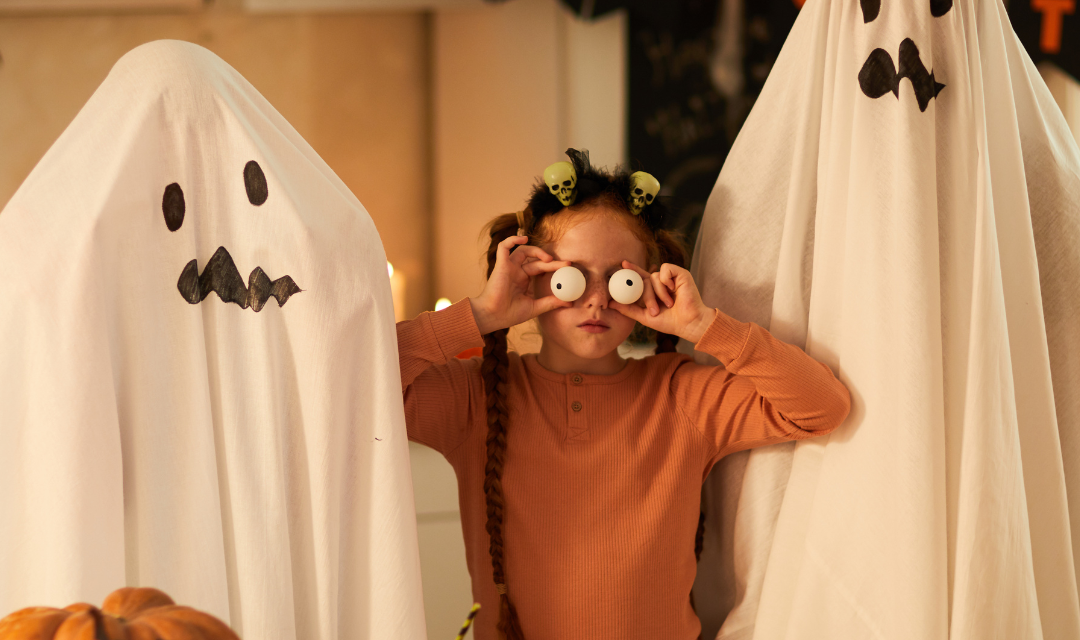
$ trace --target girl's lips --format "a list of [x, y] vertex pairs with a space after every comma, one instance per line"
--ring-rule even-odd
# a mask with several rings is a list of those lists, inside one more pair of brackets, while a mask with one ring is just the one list
[[609, 330], [609, 327], [605, 324], [599, 321], [589, 320], [577, 326], [589, 333], [601, 333]]
[[592, 333], [602, 333], [610, 328], [603, 325], [577, 325], [581, 328]]

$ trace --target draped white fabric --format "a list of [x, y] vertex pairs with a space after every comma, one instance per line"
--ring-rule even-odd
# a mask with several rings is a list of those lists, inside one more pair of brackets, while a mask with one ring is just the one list
[[706, 209], [693, 267], [706, 301], [745, 321], [755, 321], [832, 367], [851, 391], [853, 407], [847, 422], [827, 438], [733, 454], [718, 465], [704, 489], [708, 536], [695, 593], [705, 626], [729, 640], [1080, 638], [1075, 551], [1080, 549], [1080, 501], [1080, 153], [1058, 108], [1015, 35], [1000, 0], [882, 1], [875, 17], [873, 1], [808, 0], [723, 168]]
[[23, 606], [97, 602], [120, 585], [153, 586], [227, 621], [245, 638], [264, 640], [425, 637], [415, 522], [390, 291], [382, 242], [366, 210], [318, 155], [249, 83], [213, 53], [192, 44], [163, 40], [142, 46], [125, 55], [0, 214], [0, 573], [0, 615]]

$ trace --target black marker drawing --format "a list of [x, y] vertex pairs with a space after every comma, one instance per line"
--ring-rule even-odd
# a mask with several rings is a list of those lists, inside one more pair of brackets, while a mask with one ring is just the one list
[[[219, 246], [200, 275], [197, 259], [190, 260], [182, 270], [177, 286], [183, 298], [191, 304], [199, 304], [212, 292], [216, 293], [223, 302], [236, 304], [245, 309], [250, 308], [259, 313], [271, 296], [277, 300], [279, 307], [283, 306], [291, 296], [302, 291], [289, 275], [271, 281], [260, 266], [250, 272], [246, 286], [230, 254], [223, 246]], [[184, 219], [186, 207], [183, 191], [178, 183], [171, 183], [165, 189], [162, 200], [162, 210], [167, 228], [174, 232], [180, 228]], [[269, 198], [265, 175], [255, 160], [246, 163], [243, 174], [245, 188], [249, 202], [256, 206], [262, 205]]]
[[930, 4], [931, 12], [934, 17], [940, 17], [946, 14], [953, 6], [953, 0], [930, 0]]
[[162, 201], [162, 209], [167, 228], [171, 231], [177, 231], [183, 223], [186, 207], [183, 192], [178, 183], [172, 183], [165, 188]]
[[[881, 0], [860, 0], [860, 4], [863, 14], [864, 23], [869, 23], [878, 17], [881, 6]], [[953, 6], [953, 0], [929, 0], [931, 14], [935, 17], [940, 17], [946, 14]]]
[[875, 49], [871, 52], [858, 75], [860, 88], [866, 96], [875, 99], [891, 92], [898, 98], [900, 81], [907, 77], [911, 82], [921, 111], [925, 111], [931, 98], [935, 98], [946, 85], [936, 82], [933, 72], [928, 73], [920, 58], [918, 49], [911, 39], [907, 38], [900, 44], [899, 59], [899, 72], [895, 69], [890, 54], [883, 49]]
[[180, 294], [191, 304], [199, 304], [212, 292], [216, 292], [223, 302], [236, 304], [243, 308], [252, 308], [255, 312], [259, 312], [271, 296], [277, 300], [279, 307], [284, 305], [291, 296], [302, 291], [289, 275], [271, 281], [261, 267], [257, 267], [250, 273], [246, 287], [231, 256], [224, 247], [219, 247], [200, 274], [196, 259], [191, 260], [184, 268], [177, 284]]
[[880, 11], [881, 0], [860, 0], [860, 3], [863, 14], [864, 23], [868, 23], [877, 18]]
[[250, 203], [257, 206], [261, 205], [268, 199], [268, 189], [265, 176], [261, 168], [256, 161], [253, 160], [246, 163], [243, 174], [246, 192]]

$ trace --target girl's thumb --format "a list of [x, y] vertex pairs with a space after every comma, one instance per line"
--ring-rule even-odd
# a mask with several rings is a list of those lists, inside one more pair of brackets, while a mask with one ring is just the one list
[[559, 308], [572, 306], [572, 303], [563, 301], [553, 295], [549, 295], [536, 301], [534, 307], [537, 315]]

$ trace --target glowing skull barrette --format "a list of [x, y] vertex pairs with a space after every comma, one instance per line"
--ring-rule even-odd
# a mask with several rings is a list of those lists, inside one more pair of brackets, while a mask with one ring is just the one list
[[639, 215], [645, 207], [651, 204], [660, 190], [660, 184], [656, 178], [647, 172], [640, 171], [631, 174], [631, 189], [628, 201], [632, 215]]
[[548, 166], [544, 171], [544, 179], [550, 192], [557, 197], [564, 207], [570, 206], [576, 201], [577, 173], [572, 163], [565, 161], [561, 161]]

